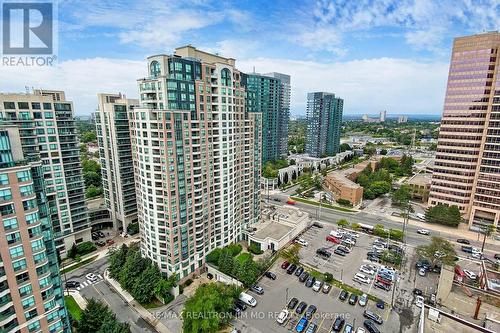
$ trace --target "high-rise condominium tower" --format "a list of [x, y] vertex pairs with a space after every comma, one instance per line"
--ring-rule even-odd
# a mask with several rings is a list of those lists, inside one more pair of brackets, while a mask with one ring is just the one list
[[33, 156], [24, 155], [20, 136], [21, 126], [9, 125], [2, 121], [0, 125], [0, 238], [2, 239], [0, 249], [0, 332], [71, 332], [63, 297], [56, 250], [52, 235], [52, 229], [46, 197], [42, 161]]
[[343, 105], [343, 99], [338, 98], [332, 93], [318, 92], [308, 93], [307, 108], [307, 126], [306, 149], [306, 153], [313, 157], [332, 156], [339, 152], [340, 148], [340, 132], [342, 119]]
[[440, 126], [435, 164], [430, 193], [429, 204], [434, 205], [440, 203], [448, 205], [457, 205], [467, 220], [471, 229], [486, 224], [498, 225], [500, 217], [500, 68], [499, 62], [500, 35], [497, 31], [470, 36], [455, 38], [453, 47], [442, 120]]
[[104, 196], [106, 206], [110, 212], [114, 225], [114, 229], [126, 231], [129, 224], [137, 222], [137, 206], [135, 190], [134, 171], [132, 156], [130, 133], [128, 115], [133, 109], [139, 105], [139, 101], [134, 99], [127, 99], [120, 94], [98, 94], [99, 106], [98, 112], [95, 113], [95, 118], [101, 165]]
[[132, 142], [132, 150], [136, 179], [136, 188], [142, 253], [156, 262], [162, 271], [169, 274], [177, 273], [182, 280], [203, 266], [206, 254], [215, 248], [241, 240], [243, 230], [259, 220], [260, 212], [259, 184], [261, 163], [261, 115], [246, 111], [246, 92], [241, 73], [235, 68], [235, 60], [207, 53], [190, 46], [176, 48], [174, 56], [158, 55], [149, 57], [147, 62], [148, 76], [138, 80], [141, 107], [129, 112]]
[[65, 256], [65, 250], [69, 250], [73, 244], [91, 240], [90, 233], [90, 227], [86, 205], [79, 146], [73, 114], [73, 107], [72, 102], [66, 100], [64, 92], [60, 91], [34, 90], [33, 93], [19, 94], [0, 94], [0, 114], [3, 121], [18, 125], [24, 157], [31, 159], [40, 159], [43, 165], [42, 169], [45, 182], [48, 208], [57, 248]]
[[260, 74], [253, 73], [251, 74], [243, 74], [243, 80], [247, 90], [247, 107], [249, 112], [258, 112], [262, 114], [262, 165], [269, 161], [279, 159], [287, 156], [288, 148], [288, 125], [290, 106], [290, 76], [285, 74], [278, 73]]

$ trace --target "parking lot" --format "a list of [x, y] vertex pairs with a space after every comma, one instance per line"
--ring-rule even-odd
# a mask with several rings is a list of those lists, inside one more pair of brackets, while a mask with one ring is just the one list
[[290, 325], [298, 320], [303, 316], [291, 311], [292, 314], [282, 326], [277, 323], [276, 319], [281, 310], [287, 307], [288, 301], [293, 297], [297, 298], [299, 302], [304, 301], [308, 306], [312, 304], [317, 307], [317, 311], [310, 321], [318, 325], [317, 333], [330, 333], [334, 322], [339, 315], [345, 319], [345, 325], [350, 324], [355, 329], [363, 324], [364, 319], [363, 314], [364, 310], [368, 309], [380, 315], [384, 321], [383, 325], [378, 325], [381, 332], [399, 332], [399, 317], [387, 306], [383, 309], [379, 309], [373, 301], [369, 301], [365, 307], [358, 305], [350, 305], [347, 300], [343, 301], [339, 300], [340, 288], [333, 287], [327, 295], [321, 291], [316, 292], [302, 284], [294, 274], [290, 275], [280, 267], [282, 261], [278, 261], [271, 269], [277, 276], [277, 280], [271, 280], [265, 277], [258, 283], [266, 290], [262, 296], [249, 292], [257, 301], [257, 307], [249, 308], [242, 313], [241, 317], [235, 320], [234, 326], [244, 332], [286, 332], [290, 330], [290, 326], [294, 329], [296, 325]]

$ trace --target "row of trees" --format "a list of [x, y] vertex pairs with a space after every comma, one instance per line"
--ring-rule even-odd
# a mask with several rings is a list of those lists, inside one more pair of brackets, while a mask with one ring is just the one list
[[169, 291], [175, 286], [176, 276], [174, 275], [167, 279], [164, 278], [157, 265], [147, 258], [142, 258], [138, 245], [132, 245], [128, 247], [124, 244], [118, 249], [111, 252], [109, 262], [109, 272], [111, 277], [119, 282], [122, 288], [126, 290], [141, 304], [146, 304], [150, 302], [157, 296], [162, 298], [166, 304], [174, 298]]
[[87, 306], [83, 312], [81, 318], [75, 325], [78, 333], [130, 333], [131, 331], [128, 323], [122, 323], [118, 321], [115, 314], [104, 304], [91, 298], [87, 304]]
[[83, 172], [83, 176], [85, 184], [86, 190], [86, 197], [91, 198], [99, 196], [103, 194], [102, 183], [101, 168], [100, 164], [91, 158], [93, 156], [89, 156], [88, 150], [86, 145], [82, 144], [80, 147], [81, 159]]
[[195, 294], [186, 301], [182, 314], [183, 324], [183, 333], [213, 333], [217, 332], [223, 327], [229, 324], [232, 317], [232, 310], [235, 302], [242, 290], [234, 285], [227, 285], [220, 283], [210, 283], [202, 285], [197, 288]]
[[449, 206], [441, 204], [436, 205], [436, 206], [428, 208], [425, 214], [426, 221], [430, 223], [442, 224], [447, 226], [456, 227], [462, 222], [462, 218], [459, 209], [456, 205]]
[[243, 283], [247, 287], [249, 287], [255, 283], [260, 275], [267, 269], [267, 260], [254, 261], [252, 255], [248, 253], [243, 253], [238, 255], [241, 251], [241, 246], [239, 245], [233, 245], [220, 249], [216, 249], [206, 256], [207, 262], [211, 263], [217, 266], [220, 271], [235, 278]]

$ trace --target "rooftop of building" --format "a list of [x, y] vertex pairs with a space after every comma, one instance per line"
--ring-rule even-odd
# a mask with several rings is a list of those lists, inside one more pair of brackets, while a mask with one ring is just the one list
[[309, 214], [293, 207], [287, 206], [271, 206], [262, 210], [262, 220], [257, 224], [252, 226], [256, 229], [253, 237], [260, 239], [272, 238], [279, 240], [288, 234], [295, 226], [299, 225], [306, 220], [309, 221]]
[[345, 177], [347, 176], [341, 171], [333, 171], [329, 173], [328, 173], [326, 177], [328, 180], [328, 178], [332, 178], [340, 182], [345, 186], [356, 189], [356, 188], [360, 188], [361, 186], [353, 181]]
[[418, 173], [408, 180], [407, 184], [412, 185], [423, 186], [430, 185], [432, 177], [432, 174], [428, 173]]

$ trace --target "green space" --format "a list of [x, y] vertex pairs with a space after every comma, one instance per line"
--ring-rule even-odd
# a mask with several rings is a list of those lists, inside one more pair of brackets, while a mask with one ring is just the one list
[[286, 167], [289, 165], [287, 160], [285, 159], [278, 159], [280, 160], [275, 160], [266, 162], [262, 169], [262, 176], [266, 178], [276, 178], [278, 175], [278, 170], [282, 168]]
[[127, 290], [135, 300], [144, 305], [149, 304], [157, 297], [163, 300], [165, 304], [173, 299], [170, 291], [176, 284], [177, 275], [173, 275], [166, 279], [161, 273], [157, 265], [148, 258], [141, 257], [139, 246], [136, 244], [128, 247], [124, 244], [119, 248], [114, 250], [110, 253], [109, 260], [109, 271], [110, 277], [118, 281], [123, 289]]
[[[357, 212], [354, 210], [346, 208], [330, 205], [330, 204], [323, 203], [321, 204], [322, 208], [332, 209], [347, 212]], [[296, 196], [292, 196], [291, 199], [300, 202], [317, 206], [321, 205], [320, 204], [320, 203], [316, 201], [297, 197]]]
[[81, 319], [82, 314], [82, 310], [77, 303], [73, 297], [68, 295], [69, 296], [64, 296], [65, 303], [66, 307], [72, 318], [78, 321]]
[[301, 119], [297, 120], [289, 120], [288, 137], [288, 151], [293, 154], [300, 154], [305, 152], [305, 144], [307, 128], [307, 123], [305, 119]]
[[67, 273], [72, 271], [83, 266], [92, 262], [96, 260], [98, 256], [96, 255], [94, 256], [79, 262], [78, 263], [66, 268], [60, 270], [61, 274]]
[[85, 310], [81, 314], [80, 319], [76, 323], [76, 333], [131, 333], [130, 328], [128, 323], [122, 323], [118, 321], [115, 314], [111, 311], [107, 305], [94, 299], [89, 299]]
[[68, 252], [68, 257], [74, 259], [78, 261], [80, 257], [95, 251], [97, 250], [97, 248], [94, 243], [93, 243], [89, 241], [88, 242], [84, 242], [77, 245], [78, 244], [73, 244], [73, 245]]
[[450, 206], [440, 204], [436, 205], [427, 209], [425, 214], [425, 218], [428, 223], [432, 223], [444, 225], [453, 227], [457, 227], [463, 221], [458, 207], [454, 205]]
[[432, 237], [430, 243], [426, 245], [421, 245], [416, 248], [416, 252], [420, 258], [426, 259], [431, 263], [431, 267], [434, 267], [439, 264], [454, 265], [455, 260], [456, 256], [456, 252], [452, 243], [442, 238], [438, 237]]
[[206, 258], [207, 262], [217, 267], [222, 272], [233, 277], [243, 283], [247, 287], [249, 287], [255, 283], [260, 276], [269, 266], [269, 262], [264, 259], [257, 261], [253, 260], [253, 255], [249, 253], [240, 253], [242, 249], [240, 244], [233, 244], [222, 248], [218, 248], [209, 253]]
[[195, 294], [187, 300], [182, 311], [183, 327], [183, 333], [213, 333], [217, 332], [229, 324], [232, 319], [232, 315], [229, 315], [232, 311], [235, 302], [242, 290], [242, 289], [233, 285], [228, 285], [221, 283], [209, 283], [201, 285], [197, 288]]

